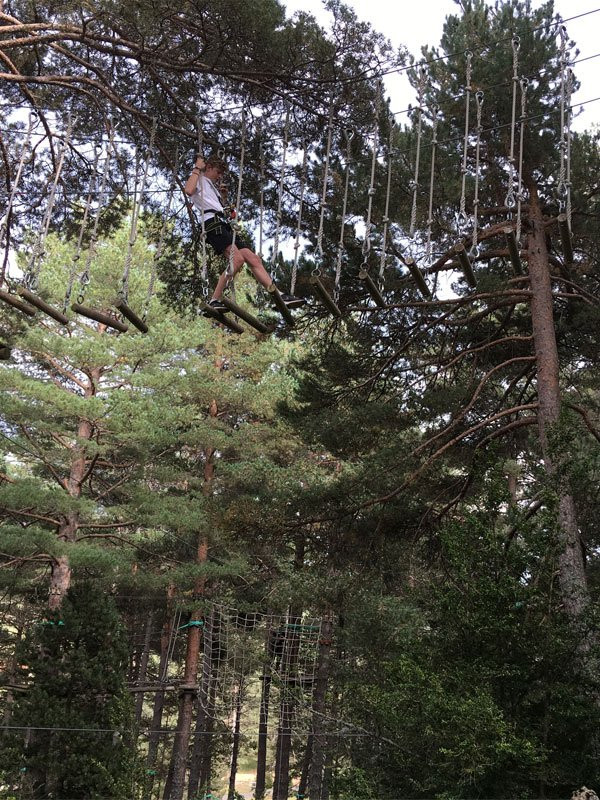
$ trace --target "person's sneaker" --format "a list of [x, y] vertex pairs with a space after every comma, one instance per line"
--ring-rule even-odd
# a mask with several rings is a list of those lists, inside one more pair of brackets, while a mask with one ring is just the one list
[[281, 294], [281, 298], [285, 304], [289, 308], [297, 308], [307, 304], [307, 299], [287, 294]]
[[212, 299], [208, 304], [209, 307], [215, 311], [222, 313], [228, 311], [227, 307], [221, 300], [217, 299]]

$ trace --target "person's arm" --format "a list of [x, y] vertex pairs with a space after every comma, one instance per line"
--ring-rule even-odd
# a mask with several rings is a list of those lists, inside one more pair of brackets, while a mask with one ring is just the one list
[[204, 159], [199, 155], [196, 159], [194, 166], [189, 177], [184, 186], [184, 190], [188, 196], [191, 196], [196, 190], [199, 178], [201, 173], [205, 167]]

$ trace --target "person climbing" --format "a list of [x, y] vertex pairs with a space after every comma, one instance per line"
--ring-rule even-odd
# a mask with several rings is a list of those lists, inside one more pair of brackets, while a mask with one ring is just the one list
[[[257, 282], [268, 290], [273, 283], [273, 279], [265, 268], [260, 257], [254, 253], [244, 240], [237, 237], [234, 244], [234, 233], [224, 207], [221, 184], [227, 168], [223, 159], [214, 155], [205, 160], [199, 155], [184, 188], [195, 207], [203, 216], [206, 239], [216, 253], [230, 259], [230, 267], [221, 274], [208, 305], [215, 311], [224, 312], [228, 309], [221, 300], [224, 289], [246, 262]], [[281, 297], [288, 308], [297, 308], [306, 304], [306, 299], [282, 293]]]

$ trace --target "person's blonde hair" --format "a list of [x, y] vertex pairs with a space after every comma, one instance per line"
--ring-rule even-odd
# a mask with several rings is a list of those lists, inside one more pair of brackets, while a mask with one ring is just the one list
[[206, 163], [206, 167], [212, 167], [217, 169], [224, 174], [227, 172], [227, 165], [225, 161], [220, 156], [216, 155], [212, 155], [207, 158]]

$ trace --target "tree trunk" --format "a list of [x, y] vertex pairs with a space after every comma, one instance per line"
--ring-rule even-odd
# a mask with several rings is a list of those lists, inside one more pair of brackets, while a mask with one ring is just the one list
[[272, 662], [274, 651], [274, 639], [275, 633], [269, 620], [267, 627], [265, 645], [265, 658], [261, 680], [261, 691], [258, 734], [257, 763], [255, 794], [256, 800], [263, 800], [266, 786], [266, 763], [268, 739], [268, 728], [270, 693], [272, 678]]
[[286, 627], [281, 665], [281, 690], [280, 713], [277, 740], [273, 792], [273, 800], [287, 800], [288, 796], [291, 746], [293, 715], [296, 704], [295, 691], [297, 691], [297, 667], [300, 639], [298, 631], [301, 619], [299, 614], [291, 612]]
[[234, 722], [232, 748], [230, 771], [228, 793], [228, 800], [234, 800], [235, 796], [235, 787], [240, 744], [240, 732], [243, 692], [243, 677], [234, 688], [235, 693]]
[[572, 494], [566, 480], [561, 474], [563, 465], [555, 462], [549, 440], [550, 431], [559, 419], [561, 404], [559, 381], [559, 362], [553, 315], [553, 302], [545, 230], [535, 184], [532, 180], [529, 185], [530, 191], [530, 216], [531, 230], [528, 241], [529, 271], [532, 292], [531, 309], [534, 344], [537, 361], [538, 425], [543, 458], [546, 470], [556, 481], [556, 489], [558, 496], [558, 521], [561, 544], [561, 553], [559, 557], [559, 583], [565, 611], [573, 621], [579, 621], [588, 603], [588, 593], [583, 553]]
[[[148, 750], [146, 759], [148, 778], [143, 800], [147, 800], [151, 797], [160, 740], [160, 734], [165, 696], [164, 690], [160, 690], [155, 693], [151, 726], [148, 742]], [[170, 586], [167, 591], [167, 601], [166, 618], [162, 626], [160, 642], [160, 657], [158, 673], [158, 679], [161, 684], [166, 680], [167, 675], [170, 646], [173, 633], [173, 619], [171, 615], [172, 611], [170, 603], [174, 593], [174, 587]]]
[[[171, 777], [170, 784], [166, 789], [162, 800], [182, 800], [183, 796], [193, 713], [194, 701], [197, 690], [196, 686], [201, 635], [200, 626], [192, 624], [188, 630], [185, 666], [183, 680], [180, 691], [177, 729], [174, 743], [170, 769]], [[202, 564], [206, 562], [208, 549], [208, 544], [206, 538], [201, 538], [198, 546], [197, 563]], [[203, 613], [203, 609], [197, 608], [193, 610], [191, 622], [200, 621]], [[197, 595], [202, 594], [204, 589], [204, 579], [199, 579], [196, 584], [195, 591]]]
[[202, 768], [206, 764], [207, 756], [210, 762], [211, 744], [209, 740], [212, 727], [214, 710], [212, 708], [213, 688], [215, 681], [213, 661], [213, 639], [214, 609], [206, 619], [204, 631], [203, 650], [202, 675], [197, 702], [195, 737], [191, 759], [188, 789], [188, 800], [196, 800], [200, 786], [206, 786], [202, 779], [206, 779], [206, 770]]
[[308, 735], [303, 759], [301, 772], [297, 795], [298, 800], [303, 800], [307, 795], [308, 780], [311, 766], [313, 747], [313, 735], [311, 731]]
[[313, 693], [312, 748], [312, 756], [310, 766], [308, 784], [308, 796], [310, 800], [321, 800], [327, 745], [327, 737], [324, 719], [329, 674], [332, 632], [333, 627], [330, 619], [325, 619], [322, 623], [320, 632], [316, 680]]
[[[152, 627], [154, 619], [154, 613], [150, 611], [147, 619], [143, 647], [140, 657], [137, 678], [138, 685], [144, 685], [147, 677], [147, 669], [149, 660], [152, 631]], [[135, 711], [135, 719], [138, 728], [141, 722], [145, 693], [140, 691], [136, 696]]]
[[[82, 485], [87, 473], [87, 460], [84, 448], [81, 444], [91, 440], [94, 429], [91, 423], [86, 419], [81, 419], [78, 424], [77, 439], [72, 450], [69, 477], [63, 481], [64, 488], [72, 498], [80, 498]], [[48, 605], [51, 612], [59, 609], [71, 583], [71, 569], [68, 556], [62, 555], [57, 557], [52, 561]], [[58, 530], [58, 539], [69, 543], [75, 541], [79, 523], [77, 511], [67, 513]], [[83, 398], [89, 398], [95, 395], [98, 381], [101, 375], [101, 368], [95, 368], [90, 371]]]

